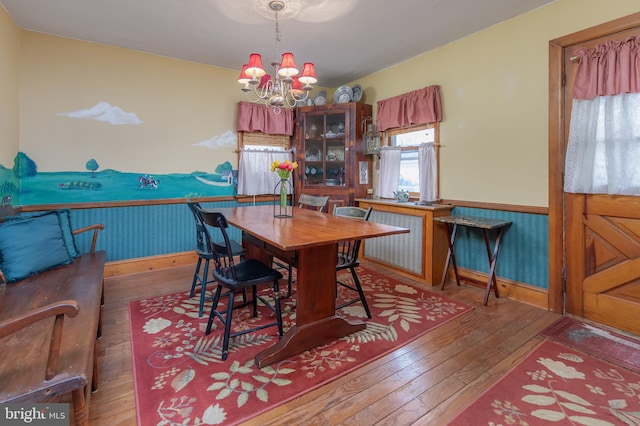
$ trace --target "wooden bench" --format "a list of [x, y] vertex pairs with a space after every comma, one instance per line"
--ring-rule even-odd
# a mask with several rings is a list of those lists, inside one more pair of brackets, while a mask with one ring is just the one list
[[70, 394], [73, 406], [73, 414], [76, 425], [88, 425], [88, 410], [91, 391], [97, 390], [96, 340], [101, 334], [101, 306], [103, 302], [103, 278], [105, 258], [105, 251], [94, 251], [98, 230], [105, 229], [101, 224], [73, 231], [74, 234], [94, 230], [93, 238], [90, 252], [77, 257], [72, 263], [43, 272], [14, 283], [2, 285], [0, 291], [0, 403], [36, 402], [57, 402]]

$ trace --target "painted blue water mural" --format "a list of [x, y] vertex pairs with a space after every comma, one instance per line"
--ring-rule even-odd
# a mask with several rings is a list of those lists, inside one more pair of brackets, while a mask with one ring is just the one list
[[236, 195], [236, 188], [232, 180], [227, 176], [220, 174], [210, 174], [197, 172], [189, 174], [168, 174], [152, 175], [136, 173], [128, 173], [111, 170], [97, 172], [40, 172], [33, 176], [20, 178], [19, 205], [64, 204], [75, 203], [165, 199], [190, 197], [229, 196]]

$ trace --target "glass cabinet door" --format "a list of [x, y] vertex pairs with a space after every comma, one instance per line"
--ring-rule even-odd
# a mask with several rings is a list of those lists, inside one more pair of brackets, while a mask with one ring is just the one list
[[345, 156], [346, 132], [346, 116], [344, 112], [330, 113], [307, 114], [305, 124], [305, 144], [304, 185], [346, 186]]

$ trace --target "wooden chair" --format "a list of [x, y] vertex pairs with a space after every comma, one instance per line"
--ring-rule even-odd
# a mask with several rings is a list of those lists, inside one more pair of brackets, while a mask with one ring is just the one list
[[298, 201], [300, 208], [307, 208], [314, 209], [320, 212], [324, 210], [329, 198], [328, 196], [317, 196], [305, 194], [301, 194]]
[[[342, 308], [358, 302], [362, 303], [368, 318], [371, 318], [370, 310], [366, 301], [365, 295], [355, 269], [360, 264], [358, 257], [361, 244], [361, 240], [355, 240], [351, 241], [341, 242], [338, 245], [338, 259], [336, 267], [336, 271], [349, 269], [353, 278], [354, 286], [341, 281], [337, 281], [338, 284], [343, 286], [358, 293], [358, 297], [341, 304], [335, 308]], [[347, 206], [343, 207], [335, 206], [333, 214], [337, 216], [349, 218], [355, 220], [361, 220], [368, 221], [372, 211], [372, 206], [367, 209], [351, 206]]]
[[[196, 252], [198, 255], [198, 259], [195, 270], [190, 291], [190, 297], [193, 297], [198, 286], [200, 287], [200, 295], [199, 316], [202, 317], [204, 309], [204, 304], [206, 300], [212, 300], [212, 297], [206, 298], [206, 288], [208, 283], [215, 281], [214, 279], [209, 279], [209, 262], [214, 258], [214, 254], [211, 248], [207, 243], [205, 234], [210, 233], [199, 216], [200, 203], [187, 201], [187, 205], [192, 213], [194, 218], [196, 233]], [[242, 245], [234, 240], [230, 240], [232, 256], [238, 256], [242, 259], [247, 252]], [[243, 299], [246, 303], [246, 289], [243, 293]]]
[[[103, 224], [96, 224], [72, 230], [73, 235], [93, 231], [90, 252], [81, 255], [68, 264], [46, 270], [0, 288], [0, 353], [5, 355], [0, 365], [0, 376], [2, 380], [0, 387], [0, 405], [8, 403], [47, 402], [65, 399], [67, 394], [71, 394], [71, 424], [89, 426], [90, 395], [98, 389], [97, 339], [102, 336], [102, 305], [104, 301], [104, 275], [105, 251], [95, 251], [98, 232], [104, 230]], [[0, 209], [0, 220], [19, 211], [4, 201]], [[3, 276], [0, 270], [0, 283]]]
[[[223, 214], [219, 212], [211, 212], [196, 208], [205, 224], [219, 229], [224, 239], [222, 243], [212, 242], [207, 233], [205, 236], [207, 243], [212, 248], [214, 265], [213, 275], [218, 285], [213, 298], [213, 302], [206, 329], [206, 335], [210, 334], [214, 318], [218, 318], [224, 326], [224, 332], [222, 350], [222, 360], [226, 360], [228, 354], [229, 340], [234, 337], [277, 325], [279, 338], [283, 336], [282, 317], [278, 281], [283, 278], [281, 273], [256, 259], [242, 260], [236, 264], [232, 255], [232, 246], [226, 231], [228, 224]], [[258, 299], [276, 314], [276, 321], [248, 329], [243, 329], [231, 334], [231, 325], [233, 317], [233, 309], [253, 304], [253, 316], [257, 318], [257, 305]], [[239, 291], [245, 290], [248, 286], [252, 288], [252, 301], [235, 306], [235, 294]], [[258, 294], [257, 285], [271, 283], [273, 291], [273, 302]], [[223, 287], [229, 291], [228, 305], [225, 313], [217, 310]]]

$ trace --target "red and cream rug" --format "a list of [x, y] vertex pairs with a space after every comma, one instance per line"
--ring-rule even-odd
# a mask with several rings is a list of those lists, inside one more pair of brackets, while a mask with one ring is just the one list
[[[231, 341], [229, 357], [223, 362], [220, 358], [222, 335], [219, 320], [213, 322], [219, 327], [208, 336], [204, 335], [209, 309], [202, 318], [198, 318], [198, 295], [190, 300], [188, 291], [131, 302], [129, 311], [138, 425], [232, 425], [248, 419], [327, 383], [402, 346], [444, 323], [469, 311], [471, 307], [416, 287], [394, 281], [388, 277], [361, 267], [358, 271], [373, 318], [368, 320], [360, 304], [354, 304], [338, 312], [346, 318], [363, 319], [368, 323], [366, 329], [322, 347], [315, 348], [277, 364], [260, 369], [254, 365], [255, 354], [278, 341], [275, 327], [240, 336]], [[234, 310], [233, 328], [240, 328], [271, 319], [262, 317], [272, 313], [262, 306], [258, 318], [252, 318], [249, 308]], [[285, 330], [295, 324], [295, 288], [293, 297], [283, 300]], [[339, 302], [354, 294], [339, 286]], [[339, 274], [342, 280], [351, 280], [350, 272]]]
[[[629, 363], [630, 359], [619, 355], [629, 348], [637, 348], [626, 353], [632, 357], [637, 357], [638, 342], [620, 335], [609, 335], [609, 340], [605, 331], [576, 321], [561, 320], [542, 334], [558, 341], [545, 340], [511, 371], [485, 392], [453, 420], [450, 425], [619, 425], [640, 425], [640, 364]], [[615, 345], [620, 345], [623, 350], [611, 350]], [[572, 348], [558, 342], [572, 342]], [[599, 341], [600, 345], [594, 345], [594, 340]]]

